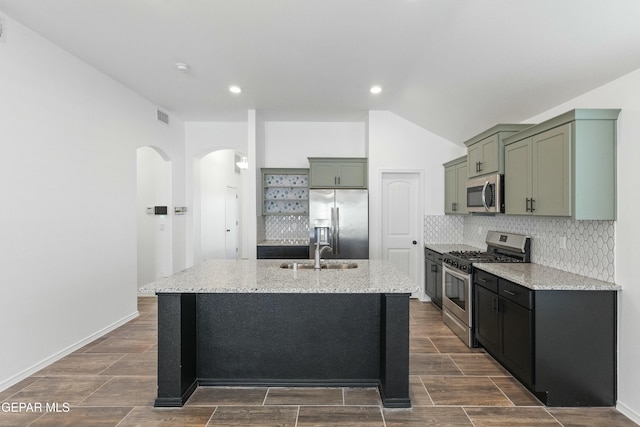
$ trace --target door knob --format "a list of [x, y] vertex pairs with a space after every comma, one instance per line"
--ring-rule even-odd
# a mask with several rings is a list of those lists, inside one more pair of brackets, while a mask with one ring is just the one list
[[415, 245], [417, 244], [417, 241], [415, 240], [414, 239], [412, 243]]

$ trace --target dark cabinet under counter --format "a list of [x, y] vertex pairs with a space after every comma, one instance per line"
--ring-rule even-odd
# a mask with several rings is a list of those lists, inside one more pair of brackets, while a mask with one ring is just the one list
[[309, 259], [309, 246], [293, 245], [257, 245], [257, 259]]
[[593, 406], [614, 406], [616, 402], [616, 339], [617, 294], [615, 290], [557, 289], [536, 290], [528, 288], [477, 269], [474, 273], [474, 331], [476, 341], [548, 406], [582, 407]]
[[428, 248], [425, 248], [425, 293], [438, 308], [442, 308], [442, 296], [443, 292], [442, 277], [442, 262], [443, 256], [442, 254]]

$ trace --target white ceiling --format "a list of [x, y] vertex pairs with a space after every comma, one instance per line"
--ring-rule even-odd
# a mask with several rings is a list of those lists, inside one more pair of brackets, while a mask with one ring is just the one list
[[[640, 68], [640, 0], [177, 0], [0, 0], [0, 12], [15, 19], [168, 111], [188, 121], [246, 120], [246, 110], [257, 108], [265, 118], [273, 120], [362, 120], [367, 110], [389, 110], [441, 136], [458, 143], [498, 123], [518, 122], [636, 69]], [[235, 96], [227, 91], [230, 84], [240, 84], [244, 93]], [[368, 92], [371, 84], [380, 84], [384, 91], [375, 97]], [[191, 71], [185, 74], [175, 68], [177, 61], [189, 64]]]

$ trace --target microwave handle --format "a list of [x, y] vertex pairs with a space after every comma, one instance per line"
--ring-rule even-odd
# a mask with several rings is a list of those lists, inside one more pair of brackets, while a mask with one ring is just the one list
[[486, 199], [486, 190], [489, 184], [489, 181], [487, 180], [484, 185], [482, 191], [482, 202], [485, 209], [485, 211], [489, 211], [489, 207], [487, 206]]

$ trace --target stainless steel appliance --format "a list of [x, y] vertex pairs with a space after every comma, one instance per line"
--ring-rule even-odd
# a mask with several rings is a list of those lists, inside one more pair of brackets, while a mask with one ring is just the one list
[[315, 253], [316, 243], [319, 239], [321, 248], [330, 245], [333, 251], [325, 252], [323, 258], [359, 259], [368, 259], [369, 255], [368, 210], [368, 191], [351, 189], [338, 190], [324, 189], [314, 189], [309, 192], [310, 246], [310, 258]]
[[443, 257], [443, 296], [442, 303], [444, 323], [470, 347], [473, 347], [473, 306], [472, 302], [473, 263], [495, 263], [530, 262], [530, 237], [519, 234], [490, 231], [486, 235], [487, 251], [457, 251], [445, 253]]
[[504, 194], [503, 175], [497, 174], [494, 174], [470, 179], [466, 182], [467, 201], [467, 208], [468, 212], [476, 212], [499, 213], [504, 212]]

